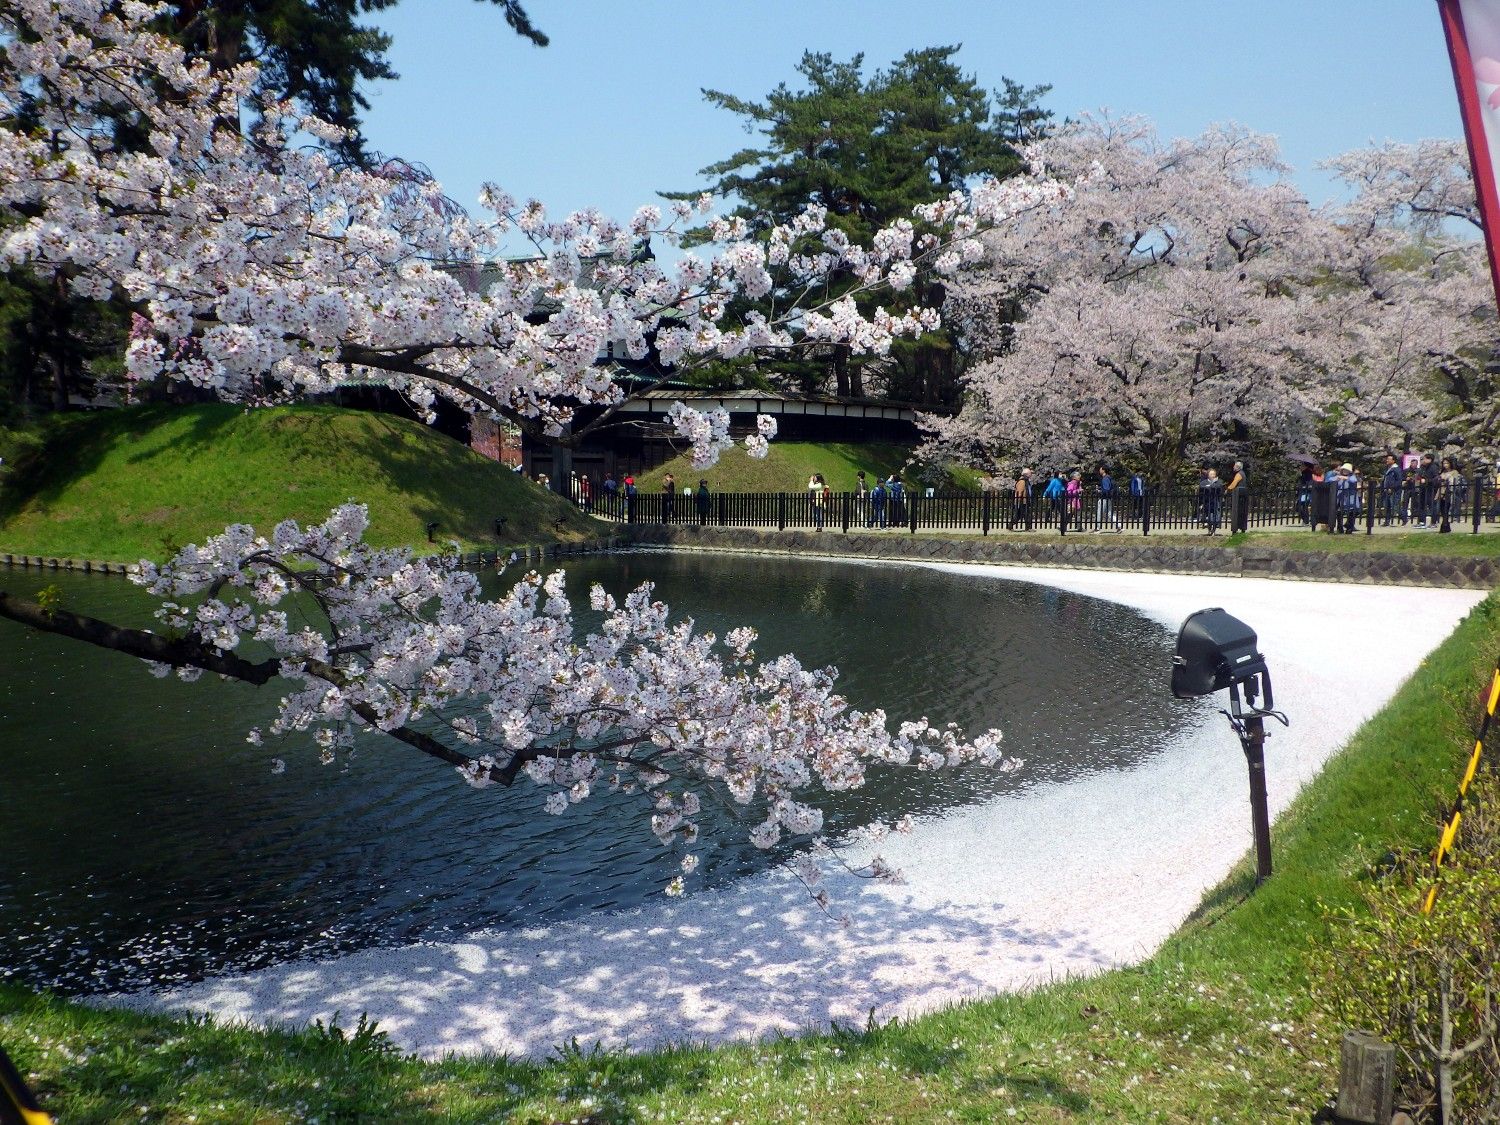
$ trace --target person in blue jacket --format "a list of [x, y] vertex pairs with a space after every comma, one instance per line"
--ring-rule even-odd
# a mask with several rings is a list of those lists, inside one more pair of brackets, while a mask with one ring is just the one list
[[867, 526], [883, 528], [887, 527], [886, 518], [886, 512], [887, 492], [885, 484], [877, 478], [876, 483], [870, 494], [870, 513]]
[[1062, 507], [1065, 485], [1061, 472], [1054, 472], [1044, 490], [1043, 496], [1049, 503], [1049, 512], [1053, 522], [1060, 521], [1062, 514]]

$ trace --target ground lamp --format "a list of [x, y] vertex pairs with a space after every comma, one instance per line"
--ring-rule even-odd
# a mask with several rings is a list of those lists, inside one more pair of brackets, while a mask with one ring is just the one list
[[1179, 631], [1171, 678], [1172, 693], [1178, 698], [1191, 698], [1229, 689], [1230, 709], [1223, 711], [1240, 740], [1248, 764], [1257, 871], [1256, 886], [1271, 875], [1270, 834], [1264, 762], [1265, 718], [1272, 717], [1287, 726], [1286, 716], [1274, 710], [1271, 680], [1264, 656], [1258, 652], [1256, 634], [1248, 625], [1217, 607], [1191, 613]]

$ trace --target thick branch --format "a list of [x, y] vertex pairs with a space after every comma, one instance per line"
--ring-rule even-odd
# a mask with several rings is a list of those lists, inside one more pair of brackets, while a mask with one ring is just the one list
[[147, 660], [175, 667], [194, 667], [261, 686], [278, 674], [279, 662], [275, 660], [251, 662], [237, 655], [207, 646], [194, 636], [174, 639], [144, 630], [125, 628], [62, 609], [48, 610], [39, 605], [0, 591], [0, 615], [41, 631], [57, 634]]
[[[256, 662], [203, 644], [197, 637], [173, 639], [144, 630], [119, 627], [103, 621], [61, 609], [51, 610], [0, 591], [0, 615], [38, 630], [67, 637], [136, 657], [175, 667], [194, 667], [261, 687], [279, 674], [280, 662], [274, 659]], [[456, 766], [471, 765], [472, 759], [422, 732], [405, 726], [389, 729], [381, 728], [379, 713], [370, 704], [352, 703], [352, 710], [370, 726], [430, 756]], [[336, 667], [317, 661], [305, 661], [307, 671], [331, 683], [341, 684], [345, 679]], [[490, 780], [509, 786], [515, 779], [516, 770], [491, 769]]]

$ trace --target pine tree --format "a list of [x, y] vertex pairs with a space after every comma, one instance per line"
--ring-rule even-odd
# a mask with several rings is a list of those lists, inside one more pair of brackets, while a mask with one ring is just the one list
[[[714, 89], [702, 91], [709, 103], [740, 116], [761, 141], [701, 170], [711, 192], [740, 200], [736, 214], [762, 229], [791, 218], [812, 202], [828, 208], [835, 224], [857, 242], [919, 205], [965, 189], [977, 176], [1009, 177], [1021, 169], [1015, 145], [1044, 131], [1051, 114], [1036, 104], [1051, 87], [1026, 87], [1002, 77], [1003, 90], [991, 94], [954, 62], [959, 44], [909, 51], [888, 68], [865, 77], [863, 54], [841, 63], [827, 53], [805, 52], [796, 69], [802, 80], [797, 89], [781, 83], [759, 102]], [[936, 332], [878, 362], [885, 397], [931, 405], [954, 405], [962, 356], [951, 335]], [[765, 369], [716, 370], [709, 377], [719, 381], [776, 382], [806, 392], [826, 389], [830, 381], [838, 394], [862, 397], [871, 389], [865, 375], [869, 361], [854, 361], [840, 349], [831, 349], [809, 361], [776, 364], [774, 374]], [[931, 285], [908, 296], [917, 303], [941, 304], [942, 286]], [[666, 192], [667, 199], [691, 198], [697, 192]], [[707, 240], [704, 231], [688, 240]]]

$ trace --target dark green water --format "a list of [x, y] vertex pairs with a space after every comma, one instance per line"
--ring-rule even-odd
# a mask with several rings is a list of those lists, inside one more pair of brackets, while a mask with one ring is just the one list
[[[488, 925], [513, 926], [635, 905], [658, 893], [676, 867], [633, 814], [593, 802], [562, 818], [544, 814], [536, 789], [472, 791], [450, 771], [388, 740], [368, 738], [350, 763], [322, 768], [312, 747], [290, 741], [257, 749], [244, 743], [244, 731], [271, 719], [276, 691], [204, 678], [194, 685], [153, 678], [134, 660], [0, 623], [0, 977], [75, 992], [141, 987], [376, 945], [399, 944]], [[1117, 605], [1023, 584], [913, 570], [781, 559], [636, 554], [576, 560], [568, 569], [576, 602], [596, 580], [618, 595], [649, 579], [675, 610], [718, 632], [745, 623], [760, 629], [762, 658], [792, 650], [809, 666], [834, 664], [855, 707], [884, 706], [892, 721], [920, 717], [1005, 730], [1007, 751], [1028, 763], [1021, 773], [890, 774], [830, 805], [835, 830], [879, 816], [928, 813], [1041, 783], [1126, 767], [1151, 755], [1190, 712], [1165, 690], [1171, 639], [1162, 628]], [[55, 581], [70, 608], [134, 624], [149, 623], [151, 602], [122, 580], [13, 571], [0, 574], [0, 587], [24, 594]], [[705, 833], [700, 886], [762, 870], [769, 860], [728, 825]], [[270, 774], [272, 756], [287, 760], [285, 775]]]

